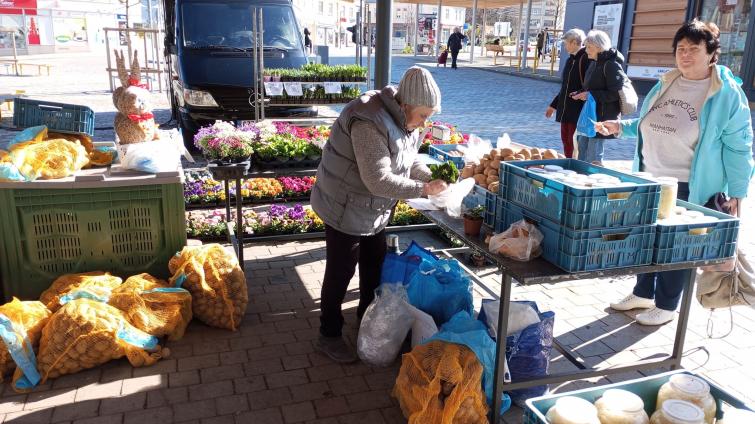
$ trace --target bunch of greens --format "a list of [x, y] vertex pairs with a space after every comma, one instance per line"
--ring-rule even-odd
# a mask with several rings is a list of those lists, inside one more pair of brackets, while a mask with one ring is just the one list
[[437, 165], [437, 164], [430, 165], [431, 175], [433, 180], [438, 179], [442, 180], [450, 184], [454, 183], [458, 180], [459, 176], [459, 170], [453, 162], [448, 161], [442, 164]]

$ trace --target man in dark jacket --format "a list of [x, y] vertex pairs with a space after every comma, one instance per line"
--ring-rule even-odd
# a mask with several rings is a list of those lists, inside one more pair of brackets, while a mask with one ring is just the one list
[[457, 70], [457, 59], [459, 52], [462, 48], [462, 43], [464, 38], [459, 27], [455, 27], [453, 31], [448, 40], [447, 44], [447, 48], [450, 50], [452, 58], [452, 68]]
[[556, 121], [561, 123], [561, 137], [565, 156], [570, 159], [573, 155], [573, 139], [577, 123], [584, 101], [573, 99], [570, 95], [582, 91], [585, 76], [590, 62], [582, 45], [586, 34], [581, 29], [573, 29], [566, 32], [563, 37], [565, 47], [570, 56], [564, 67], [561, 88], [547, 109], [545, 115], [548, 119], [556, 113]]
[[[585, 40], [585, 47], [588, 57], [593, 60], [586, 73], [583, 87], [584, 91], [572, 97], [579, 100], [586, 100], [588, 92], [596, 100], [596, 122], [619, 119], [621, 112], [620, 92], [627, 77], [623, 70], [624, 59], [622, 54], [612, 47], [610, 38], [604, 31], [592, 30], [588, 34]], [[578, 136], [578, 159], [602, 165], [604, 149], [604, 140], [616, 138], [616, 135], [605, 135], [598, 133], [593, 137]]]

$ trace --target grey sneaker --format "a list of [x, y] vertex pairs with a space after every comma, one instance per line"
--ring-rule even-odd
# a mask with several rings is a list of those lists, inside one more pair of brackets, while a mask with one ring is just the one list
[[342, 337], [327, 337], [320, 335], [315, 343], [315, 349], [324, 354], [334, 361], [340, 363], [352, 363], [357, 361], [357, 357], [352, 347], [348, 345]]

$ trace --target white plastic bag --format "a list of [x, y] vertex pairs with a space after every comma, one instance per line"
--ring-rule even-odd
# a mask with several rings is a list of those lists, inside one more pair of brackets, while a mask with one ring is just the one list
[[410, 311], [414, 317], [414, 321], [411, 328], [412, 333], [411, 342], [412, 349], [413, 348], [423, 343], [427, 339], [437, 333], [438, 329], [432, 317], [428, 314], [409, 304]]
[[497, 140], [496, 144], [496, 148], [500, 149], [502, 148], [506, 148], [510, 146], [512, 142], [508, 134], [507, 133], [503, 133]]
[[491, 252], [498, 253], [512, 259], [520, 261], [528, 261], [539, 256], [541, 252], [540, 246], [544, 236], [534, 225], [522, 220], [513, 223], [505, 232], [492, 236], [489, 242], [489, 249]]
[[135, 170], [149, 173], [174, 172], [179, 169], [181, 161], [182, 149], [175, 143], [171, 140], [161, 140], [126, 145], [128, 146], [121, 162], [123, 168]]
[[414, 318], [410, 309], [406, 288], [400, 284], [383, 284], [376, 291], [376, 297], [368, 307], [362, 319], [358, 334], [357, 347], [358, 355], [362, 361], [370, 365], [381, 366], [389, 366], [395, 359], [412, 325]]
[[473, 188], [475, 184], [474, 178], [467, 178], [456, 183], [452, 184], [444, 191], [436, 195], [431, 195], [427, 197], [433, 204], [439, 208], [445, 208], [449, 216], [457, 218], [461, 216], [461, 211], [462, 201]]
[[457, 148], [464, 153], [464, 161], [466, 164], [473, 163], [479, 164], [484, 155], [489, 153], [492, 148], [492, 146], [490, 142], [472, 134], [470, 136], [466, 146], [461, 145]]
[[[509, 316], [506, 335], [508, 336], [521, 331], [525, 328], [540, 321], [539, 315], [531, 306], [524, 303], [516, 302], [511, 302], [509, 308]], [[489, 333], [494, 340], [497, 337], [498, 323], [500, 308], [500, 300], [496, 301], [486, 302], [482, 303], [482, 312], [485, 316], [488, 326]]]

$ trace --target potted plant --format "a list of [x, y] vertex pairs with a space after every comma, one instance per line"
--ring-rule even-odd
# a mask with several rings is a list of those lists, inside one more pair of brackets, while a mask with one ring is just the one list
[[316, 161], [320, 159], [322, 154], [322, 149], [313, 143], [314, 142], [309, 141], [308, 143], [307, 141], [306, 152], [307, 158], [311, 160]]
[[254, 151], [253, 146], [253, 138], [251, 134], [239, 130], [230, 123], [222, 121], [216, 121], [213, 125], [200, 128], [194, 138], [195, 146], [199, 148], [205, 157], [210, 160], [219, 165], [227, 165], [231, 164], [248, 163], [250, 157]]
[[291, 153], [291, 158], [296, 162], [300, 162], [304, 160], [307, 156], [307, 148], [309, 143], [301, 139], [297, 139], [291, 143], [290, 147]]
[[481, 228], [483, 221], [482, 215], [484, 210], [484, 206], [480, 205], [475, 207], [467, 210], [464, 214], [464, 231], [466, 235], [473, 236], [479, 236]]

